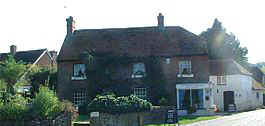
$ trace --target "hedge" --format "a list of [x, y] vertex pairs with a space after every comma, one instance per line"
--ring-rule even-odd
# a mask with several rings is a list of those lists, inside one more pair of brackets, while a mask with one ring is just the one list
[[150, 111], [152, 106], [153, 105], [149, 102], [145, 100], [139, 98], [133, 95], [128, 96], [116, 97], [113, 95], [106, 95], [104, 96], [98, 96], [92, 100], [88, 106], [88, 112], [98, 112], [114, 114], [129, 113], [137, 112]]

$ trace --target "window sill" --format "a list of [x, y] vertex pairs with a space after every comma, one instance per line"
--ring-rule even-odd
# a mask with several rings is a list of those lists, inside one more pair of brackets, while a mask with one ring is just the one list
[[177, 74], [177, 77], [180, 78], [190, 78], [194, 77], [194, 74]]
[[226, 83], [217, 83], [217, 85], [222, 85], [220, 86], [225, 85], [226, 85]]
[[143, 75], [132, 75], [131, 78], [142, 78], [146, 76]]
[[88, 78], [84, 77], [73, 77], [70, 79], [75, 80], [86, 80]]

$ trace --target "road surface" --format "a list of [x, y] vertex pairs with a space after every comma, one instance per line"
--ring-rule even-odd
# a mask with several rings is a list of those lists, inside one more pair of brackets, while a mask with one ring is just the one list
[[228, 116], [221, 117], [213, 120], [203, 121], [196, 123], [195, 123], [188, 125], [184, 125], [187, 126], [265, 126], [265, 109], [260, 109], [262, 110], [257, 110], [253, 111], [238, 113], [240, 114], [235, 114]]

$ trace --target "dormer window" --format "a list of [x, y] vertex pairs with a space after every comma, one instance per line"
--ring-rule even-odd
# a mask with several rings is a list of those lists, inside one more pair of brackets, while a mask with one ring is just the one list
[[187, 60], [183, 61], [179, 61], [179, 72], [178, 77], [193, 77], [192, 71], [191, 67], [192, 69], [191, 65], [191, 61]]
[[85, 64], [74, 64], [73, 67], [73, 73], [72, 80], [82, 80], [87, 79], [86, 76], [85, 70], [86, 70]]
[[146, 72], [144, 63], [136, 63], [134, 65], [133, 63], [133, 68], [132, 72], [133, 70], [132, 77], [133, 78], [141, 78], [145, 76]]

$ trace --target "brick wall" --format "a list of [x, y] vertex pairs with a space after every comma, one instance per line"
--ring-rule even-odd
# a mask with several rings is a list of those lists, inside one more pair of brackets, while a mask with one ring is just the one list
[[52, 61], [50, 57], [46, 52], [39, 60], [36, 64], [37, 66], [46, 67], [51, 67], [52, 65]]
[[[171, 105], [175, 105], [176, 99], [176, 84], [181, 83], [208, 83], [209, 75], [209, 71], [208, 56], [192, 56], [188, 57], [174, 57], [169, 59], [171, 59], [169, 64], [165, 63], [166, 58], [161, 58], [160, 60], [162, 67], [162, 71], [165, 75], [167, 80], [166, 87], [166, 91], [170, 94], [169, 101]], [[72, 75], [73, 71], [73, 64], [80, 63], [79, 61], [70, 61], [66, 62], [59, 62], [58, 65], [58, 96], [62, 99], [67, 99], [72, 101], [73, 92], [82, 89], [86, 90], [88, 88], [88, 84], [89, 84], [87, 80], [71, 80]], [[121, 84], [117, 83], [117, 86], [120, 87], [124, 86], [124, 90], [126, 87], [126, 92], [122, 91], [124, 95], [128, 95], [133, 93], [133, 88], [139, 86], [144, 86], [146, 85], [142, 83], [141, 79], [131, 79], [131, 72], [132, 64], [128, 64], [128, 65], [113, 67], [108, 67], [114, 70], [116, 74], [113, 75], [113, 78], [120, 79], [124, 81]], [[191, 78], [177, 78], [178, 68], [179, 67], [178, 62], [182, 60], [191, 60], [192, 68], [192, 72], [195, 76]], [[127, 88], [131, 89], [129, 90], [131, 91], [127, 91]]]

